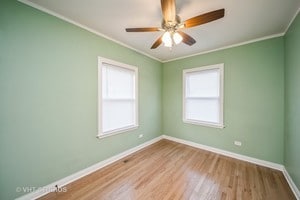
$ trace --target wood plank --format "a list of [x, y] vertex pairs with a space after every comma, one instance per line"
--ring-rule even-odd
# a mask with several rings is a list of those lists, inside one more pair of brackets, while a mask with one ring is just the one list
[[66, 186], [67, 192], [50, 193], [40, 198], [41, 200], [58, 199], [89, 199], [120, 200], [129, 199], [133, 200], [168, 199], [176, 200], [183, 199], [197, 200], [202, 199], [222, 199], [226, 200], [243, 199], [243, 200], [252, 199], [288, 200], [296, 199], [291, 190], [283, 175], [280, 171], [260, 166], [250, 163], [192, 147], [166, 140], [162, 140], [123, 159], [80, 179]]

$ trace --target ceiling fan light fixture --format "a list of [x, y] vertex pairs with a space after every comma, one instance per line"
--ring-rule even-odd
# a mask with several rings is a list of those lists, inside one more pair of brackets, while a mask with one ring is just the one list
[[168, 31], [166, 31], [163, 35], [162, 40], [165, 46], [168, 47], [172, 47], [173, 43], [171, 35], [172, 34]]
[[193, 27], [208, 23], [219, 19], [224, 17], [225, 13], [225, 9], [220, 9], [209, 12], [202, 14], [196, 16], [188, 19], [182, 22], [180, 18], [176, 13], [176, 9], [175, 0], [161, 0], [161, 8], [163, 17], [161, 25], [161, 28], [157, 27], [132, 28], [126, 28], [126, 32], [149, 32], [164, 31], [164, 34], [159, 37], [153, 44], [150, 49], [154, 49], [163, 43], [167, 47], [171, 48], [176, 45], [182, 42], [190, 46], [194, 45], [197, 41], [189, 35], [182, 31], [180, 29]]
[[178, 43], [182, 42], [183, 39], [181, 35], [177, 32], [176, 31], [173, 35], [173, 39], [175, 43], [176, 44], [180, 44]]

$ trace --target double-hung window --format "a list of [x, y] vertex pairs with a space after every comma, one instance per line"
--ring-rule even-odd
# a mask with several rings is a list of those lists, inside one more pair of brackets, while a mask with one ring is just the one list
[[215, 65], [189, 69], [183, 71], [183, 122], [222, 128], [224, 127], [223, 120], [223, 78], [224, 64], [219, 64]]
[[98, 90], [99, 100], [98, 105], [99, 109], [98, 114], [98, 124], [99, 128], [98, 137], [104, 137], [126, 131], [136, 128], [138, 125], [137, 112], [138, 114], [137, 107], [138, 100], [137, 97], [137, 89], [138, 71], [137, 67], [132, 66], [107, 59], [99, 57], [98, 64]]

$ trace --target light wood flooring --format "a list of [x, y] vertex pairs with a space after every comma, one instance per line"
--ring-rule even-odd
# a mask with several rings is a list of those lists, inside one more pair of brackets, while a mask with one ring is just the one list
[[89, 200], [93, 199], [114, 200], [173, 200], [180, 199], [185, 200], [189, 199], [194, 200], [214, 200], [225, 199], [232, 200], [236, 199], [241, 200], [255, 199], [268, 200], [285, 200], [296, 199], [289, 187], [282, 173], [282, 172], [235, 159], [213, 153], [166, 140], [162, 140], [106, 167], [95, 172], [66, 186], [67, 192], [51, 193], [39, 199], [82, 199]]

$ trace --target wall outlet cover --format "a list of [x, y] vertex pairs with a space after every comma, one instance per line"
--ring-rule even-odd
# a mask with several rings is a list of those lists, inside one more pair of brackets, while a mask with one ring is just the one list
[[242, 146], [242, 142], [238, 141], [234, 141], [234, 144], [237, 146]]

